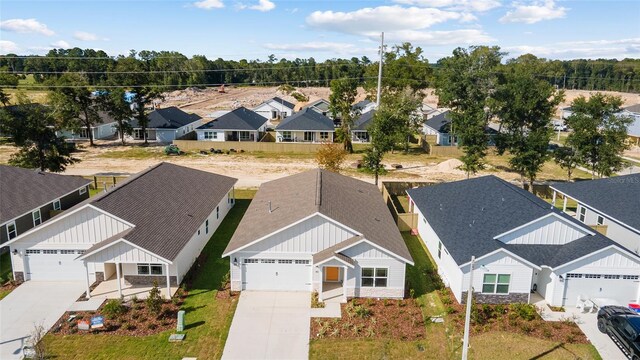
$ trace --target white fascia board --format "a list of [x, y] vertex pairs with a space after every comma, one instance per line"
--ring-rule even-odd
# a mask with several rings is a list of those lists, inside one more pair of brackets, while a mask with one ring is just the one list
[[120, 242], [127, 244], [144, 252], [156, 257], [162, 260], [167, 264], [173, 264], [173, 262], [148, 250], [137, 245], [123, 238], [111, 243], [106, 245], [100, 248], [95, 250], [90, 253], [84, 254], [75, 260], [83, 260], [90, 256], [95, 254]]
[[545, 219], [549, 217], [554, 217], [562, 222], [573, 226], [582, 229], [590, 235], [595, 235], [595, 231], [589, 227], [585, 225], [581, 224], [581, 225], [571, 222], [557, 214], [553, 212], [533, 220], [529, 222], [512, 229], [500, 234], [493, 237], [493, 239], [498, 240], [503, 237], [509, 234], [536, 223]]

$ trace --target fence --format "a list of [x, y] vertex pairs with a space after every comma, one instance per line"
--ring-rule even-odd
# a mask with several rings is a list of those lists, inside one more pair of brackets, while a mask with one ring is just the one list
[[108, 188], [116, 185], [120, 182], [124, 180], [130, 176], [127, 175], [97, 175], [93, 176], [83, 176], [87, 179], [93, 180], [92, 189], [104, 189], [105, 185]]
[[191, 151], [210, 150], [211, 148], [223, 150], [228, 150], [233, 149], [238, 151], [241, 150], [247, 152], [291, 153], [315, 153], [323, 145], [319, 144], [277, 143], [271, 142], [226, 142], [183, 140], [174, 140], [174, 144], [178, 146], [183, 151]]
[[398, 209], [394, 201], [394, 197], [404, 196], [406, 190], [417, 187], [428, 186], [435, 184], [435, 182], [382, 182], [382, 190], [383, 198], [391, 212], [392, 215], [400, 231], [410, 231], [413, 229], [417, 228], [417, 213], [404, 212], [405, 208], [401, 213]]

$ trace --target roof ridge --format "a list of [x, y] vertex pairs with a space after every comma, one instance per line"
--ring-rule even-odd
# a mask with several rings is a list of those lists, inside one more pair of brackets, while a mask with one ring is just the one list
[[519, 190], [525, 191], [527, 191], [526, 190], [518, 188], [514, 185], [504, 180], [493, 175], [489, 175], [496, 179], [504, 186], [521, 197], [525, 199], [540, 208], [548, 210], [552, 210], [552, 206], [549, 207], [543, 206], [527, 196], [526, 196]]
[[129, 177], [115, 187], [112, 191], [108, 191], [101, 194], [92, 199], [89, 203], [94, 203], [99, 201], [121, 189], [138, 179], [159, 167], [164, 164], [170, 164], [165, 162], [161, 162], [148, 168], [136, 174]]
[[317, 169], [316, 180], [316, 191], [315, 204], [319, 210], [321, 206], [322, 200], [322, 173], [321, 169]]

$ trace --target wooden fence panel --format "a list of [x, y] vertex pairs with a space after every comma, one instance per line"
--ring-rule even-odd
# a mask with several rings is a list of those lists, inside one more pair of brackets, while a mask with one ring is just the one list
[[179, 147], [181, 151], [198, 151], [203, 150], [207, 151], [212, 148], [216, 149], [225, 150], [235, 149], [236, 150], [242, 150], [246, 152], [258, 152], [281, 153], [315, 153], [323, 145], [319, 144], [289, 143], [259, 142], [227, 142], [203, 141], [181, 140], [174, 140], [174, 144]]

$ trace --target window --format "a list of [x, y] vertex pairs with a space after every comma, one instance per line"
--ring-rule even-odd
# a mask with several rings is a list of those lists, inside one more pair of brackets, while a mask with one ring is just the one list
[[201, 234], [201, 230], [199, 228], [197, 234], [200, 235]]
[[278, 260], [278, 264], [293, 264], [293, 260]]
[[245, 264], [252, 263], [258, 263], [258, 259], [244, 259], [243, 261]]
[[153, 275], [161, 275], [163, 274], [162, 265], [158, 264], [151, 264], [150, 267], [152, 276]]
[[246, 141], [250, 139], [250, 132], [248, 131], [241, 131], [237, 133], [239, 134], [239, 140], [242, 141]]
[[85, 250], [77, 250], [77, 254], [82, 255], [85, 253]]
[[306, 265], [310, 263], [310, 261], [308, 260], [295, 260], [295, 264], [304, 264]]
[[81, 195], [85, 194], [87, 190], [86, 191], [86, 187], [82, 187], [84, 188], [79, 189], [79, 195]]
[[219, 206], [217, 206], [216, 209], [216, 219], [219, 219]]
[[205, 233], [208, 234], [209, 230], [209, 222], [208, 218], [205, 222]]
[[271, 113], [271, 118], [273, 119], [277, 119], [278, 117], [278, 111], [274, 110], [272, 110]]
[[61, 203], [59, 199], [58, 199], [53, 202], [53, 210], [61, 210]]
[[329, 139], [329, 132], [320, 132], [320, 140], [324, 141]]
[[57, 254], [57, 250], [51, 250], [45, 249], [47, 250], [42, 250], [42, 253], [45, 254], [54, 255], [52, 254]]
[[441, 259], [442, 250], [443, 244], [442, 246], [442, 242], [439, 242], [438, 247], [438, 258]]
[[280, 134], [282, 134], [282, 139], [285, 141], [291, 141], [292, 139], [292, 132], [290, 131], [284, 131]]
[[28, 249], [27, 248], [26, 253], [27, 255], [36, 254], [40, 254], [40, 250]]
[[587, 208], [581, 207], [579, 213], [579, 219], [582, 223], [583, 222], [585, 221], [586, 213], [586, 209]]
[[568, 273], [567, 275], [566, 273], [566, 278], [582, 278], [582, 274]]
[[313, 132], [305, 131], [304, 134], [304, 141], [308, 141], [311, 142], [315, 140], [315, 133]]
[[34, 226], [40, 225], [42, 223], [40, 210], [37, 210], [32, 213], [33, 223]]
[[260, 262], [263, 263], [274, 264], [276, 262], [275, 259], [261, 259]]
[[137, 264], [137, 267], [138, 275], [162, 275], [163, 273], [163, 268], [162, 264]]
[[601, 278], [601, 275], [599, 274], [585, 274], [585, 278], [590, 279], [597, 279]]
[[620, 275], [604, 275], [604, 279], [620, 279]]
[[636, 280], [640, 279], [640, 276], [636, 275], [623, 275], [623, 280]]
[[149, 275], [149, 268], [148, 264], [139, 264], [137, 265], [138, 275]]
[[205, 140], [212, 139], [214, 138], [214, 134], [218, 134], [217, 133], [210, 131], [205, 131], [204, 134], [204, 138]]
[[388, 272], [388, 268], [362, 268], [361, 277], [361, 282], [362, 287], [387, 287]]
[[495, 294], [509, 294], [510, 274], [484, 274], [483, 280], [482, 293]]
[[287, 117], [287, 113], [285, 111], [281, 111], [283, 112], [280, 112], [281, 119], [285, 119]]
[[7, 224], [6, 228], [7, 230], [8, 239], [12, 239], [16, 237], [17, 235], [17, 230], [16, 226], [15, 221], [12, 222]]
[[603, 216], [599, 216], [601, 215], [597, 216], [597, 225], [602, 225], [604, 224], [604, 220]]
[[75, 254], [75, 250], [60, 250], [60, 254], [67, 255]]

